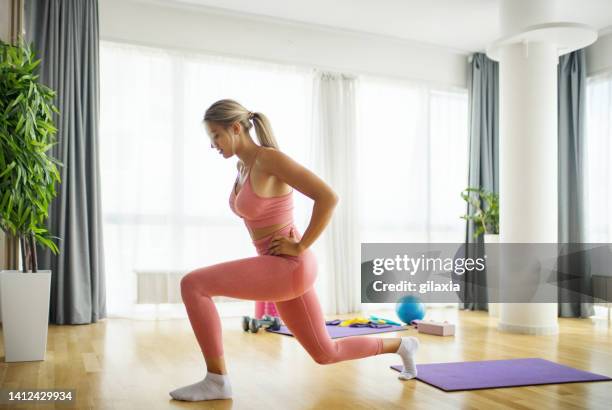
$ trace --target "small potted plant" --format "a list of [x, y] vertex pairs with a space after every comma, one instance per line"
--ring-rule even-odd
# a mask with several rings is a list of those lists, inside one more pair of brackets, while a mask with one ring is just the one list
[[51, 271], [38, 271], [36, 251], [36, 242], [58, 254], [58, 248], [45, 226], [51, 201], [56, 195], [55, 184], [61, 181], [58, 167], [61, 163], [46, 154], [55, 143], [56, 130], [53, 120], [53, 112], [59, 112], [52, 103], [55, 93], [39, 82], [36, 68], [39, 64], [29, 46], [22, 42], [12, 45], [0, 41], [0, 227], [6, 234], [19, 240], [22, 267], [21, 271], [0, 271], [0, 302], [3, 327], [5, 358], [6, 362], [41, 360], [45, 358], [48, 325]]
[[[485, 246], [499, 243], [499, 198], [497, 193], [484, 190], [480, 188], [469, 187], [461, 193], [462, 198], [471, 205], [472, 213], [461, 216], [461, 218], [475, 223], [476, 228], [473, 237], [477, 239], [479, 235], [483, 235]], [[497, 317], [499, 313], [499, 303], [488, 303], [488, 311], [490, 316]], [[492, 290], [496, 287], [497, 279], [496, 281], [487, 270], [487, 289]]]
[[485, 243], [499, 243], [499, 198], [497, 193], [484, 190], [480, 188], [469, 187], [461, 193], [462, 198], [473, 208], [473, 213], [462, 215], [461, 218], [469, 221], [473, 221], [477, 226], [473, 235], [476, 239], [479, 235], [484, 234]]

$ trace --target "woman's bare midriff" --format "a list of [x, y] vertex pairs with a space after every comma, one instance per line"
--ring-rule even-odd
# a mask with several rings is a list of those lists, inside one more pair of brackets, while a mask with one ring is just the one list
[[277, 224], [265, 227], [250, 229], [249, 230], [250, 235], [253, 241], [263, 238], [272, 234], [291, 224], [291, 222]]

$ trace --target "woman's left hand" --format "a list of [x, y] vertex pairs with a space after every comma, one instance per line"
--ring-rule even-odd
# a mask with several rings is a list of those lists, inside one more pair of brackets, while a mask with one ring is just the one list
[[289, 237], [287, 237], [276, 235], [272, 239], [268, 248], [268, 254], [271, 255], [281, 255], [281, 254], [293, 256], [298, 256], [303, 251], [298, 241], [296, 240], [293, 228], [290, 231]]

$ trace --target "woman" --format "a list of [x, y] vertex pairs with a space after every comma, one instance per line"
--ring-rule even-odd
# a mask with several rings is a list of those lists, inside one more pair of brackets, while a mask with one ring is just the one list
[[[205, 112], [204, 120], [211, 143], [225, 159], [238, 155], [238, 176], [230, 194], [229, 205], [233, 212], [243, 219], [259, 256], [230, 261], [194, 270], [182, 278], [181, 285], [182, 297], [193, 329], [207, 364], [207, 376], [199, 382], [173, 391], [169, 394], [175, 399], [193, 401], [230, 398], [232, 393], [223, 355], [221, 323], [211, 296], [224, 296], [250, 300], [274, 301], [283, 322], [317, 363], [328, 364], [386, 353], [397, 353], [401, 356], [405, 370], [398, 376], [403, 380], [415, 377], [417, 373], [413, 358], [419, 344], [415, 337], [379, 338], [367, 336], [350, 337], [332, 341], [328, 335], [323, 314], [313, 286], [317, 275], [316, 259], [310, 247], [329, 222], [338, 197], [324, 181], [280, 151], [271, 130], [268, 120], [263, 114], [249, 111], [233, 100], [219, 100]], [[302, 236], [293, 223], [293, 188], [314, 200], [313, 212], [309, 225]], [[252, 139], [249, 132], [254, 124], [259, 146]]]

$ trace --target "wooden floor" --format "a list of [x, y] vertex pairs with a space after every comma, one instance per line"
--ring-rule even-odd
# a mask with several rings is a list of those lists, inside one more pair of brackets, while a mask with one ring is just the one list
[[[612, 382], [579, 383], [446, 393], [416, 380], [402, 382], [388, 366], [400, 363], [398, 355], [391, 354], [324, 366], [316, 364], [293, 338], [262, 332], [257, 334], [243, 333], [239, 318], [224, 319], [224, 342], [234, 393], [233, 400], [192, 403], [173, 401], [168, 394], [170, 390], [200, 380], [205, 374], [205, 365], [188, 320], [146, 321], [107, 319], [92, 325], [50, 326], [46, 361], [9, 364], [0, 359], [0, 385], [6, 389], [45, 388], [72, 388], [77, 390], [77, 409], [167, 409], [171, 408], [212, 409], [399, 409], [409, 408], [434, 409], [552, 409], [569, 408], [610, 409], [612, 401]], [[612, 375], [612, 329], [604, 319], [561, 319], [559, 336], [530, 336], [503, 334], [496, 330], [496, 320], [480, 312], [458, 312], [452, 309], [429, 310], [428, 318], [448, 320], [458, 324], [456, 337], [419, 336], [422, 344], [417, 356], [419, 363], [538, 357], [592, 372]], [[403, 335], [415, 335], [415, 330], [399, 332]], [[43, 407], [24, 406], [21, 408], [54, 408], [48, 404]], [[393, 337], [398, 333], [385, 333], [383, 337]]]

